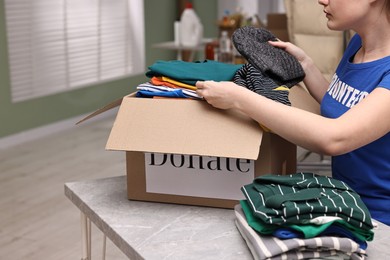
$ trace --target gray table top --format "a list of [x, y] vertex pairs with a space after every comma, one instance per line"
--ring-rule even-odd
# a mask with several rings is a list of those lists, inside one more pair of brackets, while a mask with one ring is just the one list
[[[234, 223], [235, 216], [233, 210], [159, 203], [131, 201], [127, 199], [126, 184], [126, 176], [118, 176], [109, 178], [67, 183], [65, 185], [65, 195], [130, 259], [184, 259], [188, 260], [195, 259], [235, 259], [253, 259], [251, 254]], [[369, 259], [387, 259], [390, 254], [390, 227], [380, 223], [375, 232], [375, 240], [369, 243], [368, 249]]]

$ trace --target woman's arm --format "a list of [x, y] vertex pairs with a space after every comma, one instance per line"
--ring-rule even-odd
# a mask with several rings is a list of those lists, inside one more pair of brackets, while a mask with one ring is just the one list
[[314, 152], [330, 155], [336, 155], [345, 153], [360, 147], [376, 140], [390, 131], [390, 91], [383, 88], [378, 88], [342, 116], [336, 119], [331, 119], [296, 108], [285, 105], [266, 98], [245, 88], [240, 87], [232, 82], [222, 82], [207, 81], [203, 82], [197, 82], [198, 94], [204, 97], [208, 103], [218, 108], [225, 109], [238, 109], [261, 124], [272, 130], [275, 133], [289, 141]]
[[325, 78], [321, 72], [314, 63], [312, 59], [301, 49], [292, 43], [279, 41], [268, 41], [272, 46], [277, 47], [283, 49], [295, 57], [301, 65], [306, 75], [303, 81], [309, 92], [318, 103], [320, 103], [327, 90], [329, 86], [329, 82]]

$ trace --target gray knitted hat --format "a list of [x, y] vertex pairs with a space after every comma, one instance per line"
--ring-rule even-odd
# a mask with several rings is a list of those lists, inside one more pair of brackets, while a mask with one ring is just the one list
[[237, 29], [232, 36], [233, 43], [239, 53], [252, 65], [269, 77], [279, 85], [286, 85], [287, 87], [291, 87], [302, 81], [305, 76], [304, 70], [296, 58], [284, 50], [279, 48], [274, 47], [267, 42], [270, 41], [274, 41], [278, 39], [269, 31], [263, 28], [258, 28], [250, 26], [246, 26]]

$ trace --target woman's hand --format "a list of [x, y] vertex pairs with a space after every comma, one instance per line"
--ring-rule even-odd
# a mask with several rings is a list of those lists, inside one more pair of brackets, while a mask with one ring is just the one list
[[228, 81], [219, 82], [211, 81], [198, 81], [196, 84], [197, 90], [197, 94], [202, 97], [210, 104], [215, 107], [222, 109], [228, 109], [236, 107], [236, 99], [240, 94], [241, 91], [245, 91], [246, 89], [232, 82]]
[[314, 63], [312, 59], [306, 54], [304, 50], [293, 44], [289, 42], [277, 41], [269, 41], [268, 43], [273, 46], [284, 50], [296, 58], [301, 65], [306, 75], [303, 81], [306, 87], [318, 103], [320, 103], [328, 88], [330, 83], [324, 76], [322, 72], [319, 69]]
[[313, 61], [311, 59], [301, 48], [289, 42], [277, 41], [269, 41], [268, 43], [273, 46], [284, 50], [296, 58], [303, 68], [305, 70], [307, 64]]

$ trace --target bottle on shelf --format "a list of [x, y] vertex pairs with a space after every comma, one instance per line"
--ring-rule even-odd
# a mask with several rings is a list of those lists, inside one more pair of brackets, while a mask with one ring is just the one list
[[218, 56], [219, 44], [218, 39], [216, 39], [206, 43], [205, 46], [205, 59], [210, 60], [218, 60]]
[[219, 41], [219, 46], [218, 61], [226, 63], [233, 63], [233, 56], [232, 43], [227, 31], [221, 31], [221, 35]]

